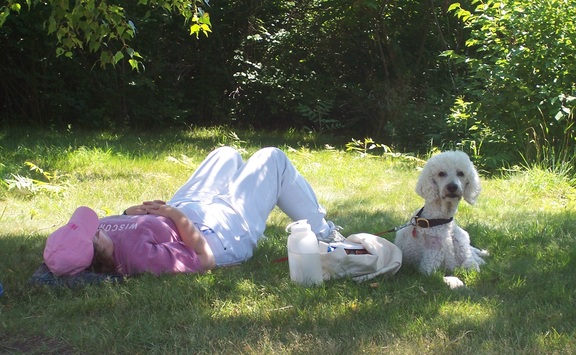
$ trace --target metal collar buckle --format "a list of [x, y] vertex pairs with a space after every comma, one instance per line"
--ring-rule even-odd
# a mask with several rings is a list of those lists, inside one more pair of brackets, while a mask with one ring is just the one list
[[424, 228], [429, 228], [449, 223], [453, 221], [453, 217], [451, 217], [447, 219], [429, 219], [420, 217], [421, 214], [424, 208], [423, 208], [418, 211], [415, 216], [411, 218], [410, 223], [410, 225], [417, 227]]
[[423, 228], [430, 228], [430, 222], [428, 219], [424, 218], [417, 217], [413, 217], [413, 225], [416, 226]]

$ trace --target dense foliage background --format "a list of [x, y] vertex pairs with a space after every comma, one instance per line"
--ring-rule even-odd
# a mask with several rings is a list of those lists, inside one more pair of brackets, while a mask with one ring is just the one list
[[[398, 151], [421, 153], [436, 147], [465, 149], [482, 167], [491, 168], [522, 162], [543, 162], [548, 166], [573, 165], [574, 141], [573, 126], [576, 38], [576, 6], [569, 0], [520, 1], [466, 0], [459, 2], [438, 0], [310, 0], [222, 1], [198, 2], [210, 17], [211, 31], [190, 35], [191, 23], [182, 12], [184, 1], [110, 1], [105, 4], [116, 11], [112, 16], [93, 16], [110, 34], [94, 45], [86, 19], [99, 12], [98, 7], [73, 17], [64, 0], [33, 1], [8, 0], [0, 9], [0, 52], [0, 126], [7, 127], [25, 124], [58, 129], [69, 126], [108, 129], [153, 129], [191, 125], [198, 126], [224, 125], [272, 130], [291, 128], [328, 132], [351, 138], [369, 137]], [[55, 12], [70, 20], [49, 35]], [[74, 34], [75, 41], [67, 41], [61, 34]], [[92, 0], [77, 4], [99, 4]]]

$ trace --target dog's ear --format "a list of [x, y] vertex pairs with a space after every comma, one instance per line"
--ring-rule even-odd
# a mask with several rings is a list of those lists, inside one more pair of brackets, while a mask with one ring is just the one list
[[436, 185], [429, 169], [425, 166], [419, 175], [417, 183], [415, 189], [416, 193], [425, 200], [433, 200], [439, 198], [439, 193], [437, 183]]
[[467, 175], [468, 181], [467, 179], [466, 185], [464, 189], [464, 199], [471, 205], [475, 204], [476, 200], [479, 195], [481, 191], [481, 185], [479, 175], [474, 167], [470, 161], [470, 167], [469, 171]]

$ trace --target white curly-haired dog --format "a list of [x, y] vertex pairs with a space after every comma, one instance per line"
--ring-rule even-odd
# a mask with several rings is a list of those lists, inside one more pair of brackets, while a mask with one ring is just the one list
[[[439, 270], [450, 272], [459, 267], [476, 270], [485, 262], [482, 257], [487, 256], [488, 252], [471, 246], [468, 233], [457, 225], [453, 219], [462, 198], [470, 204], [474, 204], [481, 191], [480, 180], [477, 172], [469, 158], [464, 152], [456, 151], [447, 151], [434, 156], [427, 161], [419, 177], [416, 187], [416, 193], [425, 200], [424, 207], [418, 211], [408, 224], [397, 231], [394, 243], [402, 250], [403, 262], [416, 265], [420, 272], [429, 275]], [[452, 288], [465, 286], [461, 280], [453, 276], [445, 276], [444, 281]]]

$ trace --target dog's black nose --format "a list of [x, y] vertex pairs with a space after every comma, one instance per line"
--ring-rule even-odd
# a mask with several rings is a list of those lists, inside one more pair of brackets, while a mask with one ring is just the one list
[[458, 185], [453, 183], [451, 183], [447, 185], [446, 188], [448, 192], [453, 193], [457, 191], [458, 189]]

